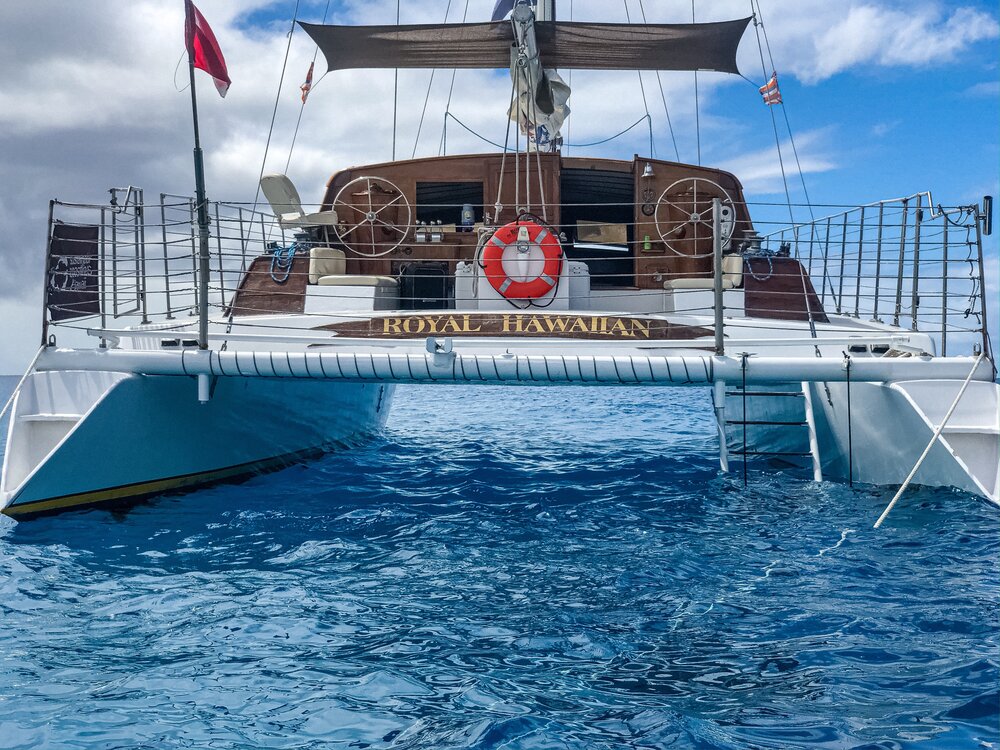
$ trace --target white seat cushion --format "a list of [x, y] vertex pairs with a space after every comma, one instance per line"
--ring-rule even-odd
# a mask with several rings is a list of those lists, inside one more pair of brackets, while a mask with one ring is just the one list
[[[664, 289], [671, 290], [709, 290], [714, 289], [714, 281], [710, 278], [697, 278], [689, 278], [664, 281]], [[724, 275], [723, 279], [722, 288], [727, 290], [735, 288], [735, 285], [728, 275]]]
[[345, 253], [340, 249], [324, 246], [319, 246], [310, 248], [309, 279], [309, 284], [317, 284], [323, 276], [330, 276], [343, 275], [346, 271], [346, 264]]
[[376, 287], [396, 287], [397, 283], [396, 279], [390, 277], [361, 275], [327, 275], [318, 279], [318, 286], [353, 286]]
[[[724, 255], [722, 261], [723, 278], [722, 289], [734, 289], [742, 283], [744, 259], [742, 255], [736, 254]], [[680, 290], [689, 289], [714, 289], [714, 281], [713, 277], [690, 277], [665, 281], [663, 285], [664, 289], [676, 289]]]

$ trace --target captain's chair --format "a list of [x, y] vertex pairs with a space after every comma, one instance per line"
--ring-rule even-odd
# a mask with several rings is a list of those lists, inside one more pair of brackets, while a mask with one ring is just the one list
[[332, 226], [338, 223], [337, 213], [333, 210], [314, 213], [306, 213], [303, 208], [300, 197], [294, 185], [286, 175], [280, 174], [270, 174], [262, 177], [260, 183], [261, 188], [282, 228], [301, 228], [319, 226]]

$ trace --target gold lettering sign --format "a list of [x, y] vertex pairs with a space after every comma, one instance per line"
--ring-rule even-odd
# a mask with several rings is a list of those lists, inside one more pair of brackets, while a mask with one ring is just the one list
[[671, 339], [687, 340], [712, 336], [711, 331], [704, 328], [673, 324], [661, 319], [636, 317], [543, 313], [535, 314], [513, 313], [439, 313], [401, 314], [326, 325], [320, 329], [334, 331], [344, 337], [375, 338], [422, 338], [434, 336], [533, 337], [592, 339], [658, 340]]

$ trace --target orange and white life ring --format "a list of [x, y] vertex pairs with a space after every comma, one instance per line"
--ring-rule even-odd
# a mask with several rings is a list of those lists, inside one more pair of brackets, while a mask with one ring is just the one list
[[[562, 270], [563, 256], [561, 245], [550, 229], [532, 221], [516, 221], [499, 228], [485, 245], [482, 255], [482, 266], [489, 282], [498, 293], [508, 299], [538, 299], [549, 293], [556, 285]], [[524, 281], [515, 280], [504, 268], [505, 253], [508, 261], [515, 260], [519, 255], [529, 261], [532, 248], [540, 250], [544, 260], [541, 270], [535, 278]], [[508, 248], [512, 248], [514, 254], [508, 252]]]

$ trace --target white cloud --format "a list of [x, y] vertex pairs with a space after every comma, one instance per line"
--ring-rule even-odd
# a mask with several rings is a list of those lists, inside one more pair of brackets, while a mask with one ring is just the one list
[[[50, 197], [99, 202], [109, 185], [138, 184], [150, 191], [189, 194], [192, 190], [189, 94], [175, 90], [174, 72], [182, 52], [182, 3], [157, 0], [34, 0], [30, 3], [0, 2], [0, 185], [0, 222], [4, 227], [0, 288], [3, 340], [0, 349], [0, 372], [14, 372], [27, 362], [34, 348], [47, 206]], [[927, 2], [903, 5], [901, 0], [833, 3], [817, 0], [762, 0], [778, 70], [814, 82], [846, 70], [886, 66], [927, 66], [956, 59], [978, 40], [997, 38], [997, 19], [982, 11]], [[287, 19], [263, 27], [246, 22], [250, 13], [289, 6], [270, 0], [199, 0], [198, 5], [217, 33], [234, 80], [228, 97], [221, 101], [207, 77], [199, 73], [200, 105], [211, 195], [232, 200], [252, 200], [286, 46]], [[390, 159], [392, 71], [353, 71], [329, 74], [316, 86], [307, 106], [289, 172], [307, 203], [317, 201], [330, 174], [343, 167]], [[771, 130], [733, 116], [730, 93], [745, 82], [709, 73], [699, 77], [704, 161], [733, 168], [753, 192], [780, 192], [774, 148], [759, 149]], [[568, 136], [574, 142], [599, 140], [632, 123], [643, 114], [637, 76], [631, 73], [576, 72]], [[452, 111], [470, 127], [494, 141], [503, 142], [509, 85], [505, 72], [461, 71], [456, 78]], [[298, 89], [315, 49], [300, 31], [293, 38], [266, 171], [283, 171], [298, 110]], [[692, 75], [666, 72], [662, 78], [683, 161], [695, 159]], [[409, 157], [430, 72], [401, 70], [398, 156]], [[451, 74], [437, 72], [417, 155], [437, 154]], [[390, 23], [396, 14], [393, 0], [350, 0], [332, 3], [333, 20], [352, 23]], [[834, 168], [836, 132], [801, 133], [797, 142], [804, 172], [817, 173]], [[660, 158], [674, 158], [654, 74], [643, 76]], [[629, 156], [649, 149], [642, 125], [619, 140], [594, 149], [574, 150], [572, 155]], [[623, 6], [603, 0], [574, 0], [575, 20], [626, 21]], [[402, 7], [404, 23], [439, 22], [445, 13], [443, 0], [408, 0]], [[746, 16], [746, 0], [699, 3], [699, 21]], [[650, 22], [690, 21], [685, 4], [661, 2], [644, 7]], [[493, 150], [453, 124], [448, 129], [449, 152]], [[748, 75], [760, 67], [752, 28], [740, 49], [741, 66]], [[470, 0], [469, 21], [488, 18], [494, 0]], [[302, 2], [303, 16], [318, 22], [326, 0]], [[458, 21], [464, 4], [454, 2], [449, 20]], [[641, 18], [637, 2], [630, 1], [633, 22]], [[177, 82], [186, 84], [185, 65], [181, 65]]]
[[[833, 134], [827, 129], [802, 132], [794, 143], [800, 159], [796, 166], [791, 142], [786, 139], [781, 145], [781, 156], [784, 160], [784, 170], [793, 201], [803, 202], [798, 172], [800, 166], [803, 175], [826, 172], [835, 168], [836, 164], [826, 151]], [[784, 182], [782, 178], [782, 164], [776, 145], [722, 161], [719, 166], [737, 175], [748, 192], [764, 195], [784, 195]]]
[[995, 80], [977, 83], [971, 86], [963, 92], [965, 96], [980, 98], [994, 98], [1000, 95], [1000, 80]]

